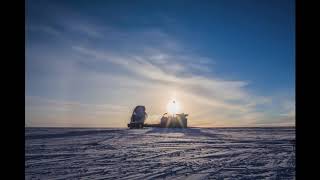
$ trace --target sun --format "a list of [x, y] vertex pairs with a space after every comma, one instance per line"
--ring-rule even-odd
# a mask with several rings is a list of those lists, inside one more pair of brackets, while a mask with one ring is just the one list
[[170, 101], [167, 105], [167, 110], [168, 114], [173, 115], [177, 115], [175, 114], [179, 113], [180, 109], [180, 105], [179, 102], [178, 102], [174, 99]]

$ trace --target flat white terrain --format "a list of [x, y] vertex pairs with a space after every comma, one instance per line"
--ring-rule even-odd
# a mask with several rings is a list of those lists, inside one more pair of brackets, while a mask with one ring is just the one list
[[147, 128], [131, 130], [127, 129], [93, 129], [87, 128], [83, 129], [69, 128], [25, 128], [25, 179], [295, 179], [295, 128], [200, 128], [176, 129]]

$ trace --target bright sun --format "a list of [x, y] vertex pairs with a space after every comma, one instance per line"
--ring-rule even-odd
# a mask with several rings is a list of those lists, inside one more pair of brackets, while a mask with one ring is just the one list
[[169, 114], [173, 115], [177, 114], [180, 110], [180, 106], [179, 103], [175, 100], [171, 100], [167, 105], [167, 111]]

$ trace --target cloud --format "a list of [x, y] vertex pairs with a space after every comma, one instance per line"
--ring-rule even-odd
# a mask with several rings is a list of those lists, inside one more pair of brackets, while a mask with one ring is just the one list
[[[118, 65], [128, 71], [132, 71], [137, 77], [130, 77], [127, 81], [123, 81], [120, 83], [126, 83], [129, 81], [134, 80], [145, 79], [143, 85], [146, 90], [153, 86], [157, 88], [160, 91], [171, 91], [171, 88], [178, 92], [179, 96], [184, 99], [186, 104], [193, 104], [202, 108], [193, 108], [194, 117], [200, 119], [206, 119], [207, 124], [210, 124], [210, 121], [216, 121], [221, 122], [215, 124], [236, 125], [252, 123], [256, 122], [259, 118], [263, 117], [263, 113], [256, 111], [255, 106], [261, 104], [266, 104], [270, 103], [270, 99], [266, 97], [262, 97], [254, 95], [246, 91], [247, 82], [241, 81], [231, 81], [215, 78], [210, 78], [202, 76], [189, 74], [189, 76], [179, 76], [174, 73], [168, 73], [164, 71], [165, 66], [158, 66], [153, 64], [148, 56], [125, 54], [121, 53], [121, 55], [113, 54], [111, 55], [107, 53], [85, 48], [75, 47], [74, 49], [80, 53], [91, 56], [102, 62], [106, 62]], [[174, 57], [171, 55], [167, 55], [163, 53], [163, 56], [152, 56], [155, 60], [164, 59], [163, 57]], [[182, 62], [180, 71], [188, 72], [188, 66], [183, 66], [183, 60]], [[152, 95], [157, 96], [158, 90]], [[193, 121], [194, 125], [197, 125], [197, 121]], [[233, 123], [232, 119], [238, 119]], [[205, 109], [205, 113], [200, 113]], [[162, 63], [167, 63], [167, 61], [163, 61]]]
[[[248, 84], [246, 81], [230, 81], [221, 79], [189, 74], [189, 76], [180, 76], [174, 73], [165, 72], [165, 66], [158, 66], [152, 63], [147, 56], [131, 54], [117, 54], [98, 51], [81, 47], [73, 47], [74, 50], [88, 57], [88, 61], [92, 62], [99, 66], [110, 65], [116, 65], [118, 69], [122, 69], [122, 71], [130, 71], [133, 76], [112, 75], [108, 72], [94, 71], [83, 72], [83, 69], [78, 69], [73, 76], [77, 76], [70, 85], [81, 88], [84, 82], [90, 82], [90, 86], [95, 88], [89, 92], [98, 92], [97, 87], [101, 87], [102, 84], [106, 84], [108, 88], [105, 93], [113, 94], [117, 91], [122, 93], [114, 98], [123, 98], [128, 100], [129, 104], [133, 106], [138, 103], [145, 103], [149, 106], [165, 106], [165, 102], [159, 103], [161, 98], [168, 100], [171, 92], [174, 91], [178, 93], [177, 98], [181, 99], [185, 105], [184, 110], [190, 113], [190, 125], [197, 126], [205, 125], [208, 126], [234, 126], [253, 125], [261, 119], [265, 119], [265, 114], [257, 111], [256, 106], [262, 104], [266, 104], [270, 103], [270, 99], [266, 97], [257, 96], [245, 90]], [[118, 126], [122, 126], [126, 123], [118, 120], [124, 117], [120, 114], [111, 115], [114, 111], [110, 109], [103, 109], [106, 114], [106, 118], [111, 117], [116, 120]], [[154, 114], [161, 114], [164, 109], [160, 108], [150, 113], [150, 119], [155, 119]], [[99, 108], [92, 104], [84, 107], [93, 106], [92, 113], [98, 114]], [[181, 65], [180, 71], [188, 72], [188, 66]], [[79, 109], [85, 105], [70, 104]], [[125, 115], [130, 116], [130, 108], [128, 108]], [[163, 96], [159, 97], [159, 93], [165, 93], [167, 97]], [[71, 103], [63, 104], [64, 107]], [[71, 91], [76, 91], [73, 87]], [[105, 88], [101, 88], [102, 93]], [[54, 106], [56, 108], [62, 106]], [[80, 111], [72, 111], [79, 113]], [[76, 82], [79, 82], [78, 86]]]
[[39, 32], [43, 32], [48, 34], [53, 35], [57, 37], [61, 36], [61, 32], [50, 26], [46, 25], [40, 25], [34, 26], [36, 25], [30, 25], [32, 26], [27, 26], [27, 31], [33, 31], [37, 33]]
[[[117, 120], [108, 119], [108, 115], [118, 115], [123, 116], [123, 114], [128, 114], [128, 109], [127, 107], [115, 104], [85, 104], [77, 102], [61, 100], [58, 100], [40, 97], [34, 96], [26, 96], [26, 122], [28, 126], [63, 126], [68, 124], [68, 126], [84, 126], [97, 127], [102, 126], [106, 127], [114, 125], [119, 127]], [[108, 121], [105, 121], [106, 118]]]

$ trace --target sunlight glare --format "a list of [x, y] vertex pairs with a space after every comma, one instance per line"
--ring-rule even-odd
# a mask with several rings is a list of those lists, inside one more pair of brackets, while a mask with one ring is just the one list
[[169, 114], [174, 115], [178, 113], [179, 113], [180, 109], [180, 106], [178, 102], [174, 99], [175, 100], [171, 100], [167, 105], [167, 111]]

